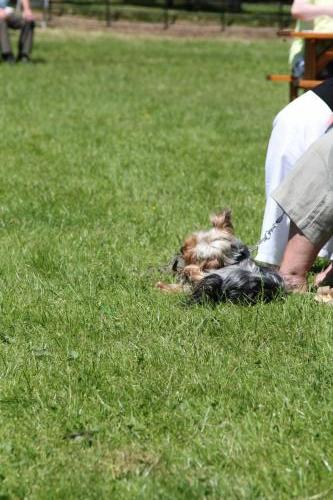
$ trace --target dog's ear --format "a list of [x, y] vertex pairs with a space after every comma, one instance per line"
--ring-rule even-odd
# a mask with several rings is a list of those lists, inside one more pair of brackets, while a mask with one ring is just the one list
[[220, 212], [211, 216], [210, 221], [215, 228], [220, 229], [226, 230], [231, 233], [235, 232], [232, 230], [234, 229], [232, 223], [231, 210], [229, 209], [225, 209]]

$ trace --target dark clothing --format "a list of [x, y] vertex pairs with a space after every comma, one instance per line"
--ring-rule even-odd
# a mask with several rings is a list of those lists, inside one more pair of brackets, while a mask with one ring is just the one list
[[17, 30], [21, 30], [18, 43], [18, 57], [26, 56], [30, 55], [32, 49], [33, 41], [34, 21], [29, 21], [18, 15], [14, 13], [8, 16], [7, 18], [0, 20], [0, 48], [2, 56], [7, 56], [12, 54], [12, 50], [9, 36], [8, 29], [9, 28]]
[[311, 90], [326, 103], [330, 108], [333, 112], [333, 78], [329, 78], [316, 87]]

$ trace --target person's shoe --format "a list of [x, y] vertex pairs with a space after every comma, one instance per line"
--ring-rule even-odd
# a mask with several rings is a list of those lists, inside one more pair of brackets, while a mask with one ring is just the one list
[[17, 62], [24, 63], [22, 64], [27, 64], [31, 63], [31, 60], [29, 56], [25, 54], [21, 54], [23, 55], [19, 55], [17, 59]]
[[2, 57], [2, 61], [8, 64], [13, 64], [15, 63], [15, 59], [13, 55], [14, 54], [8, 53], [10, 54], [3, 54]]

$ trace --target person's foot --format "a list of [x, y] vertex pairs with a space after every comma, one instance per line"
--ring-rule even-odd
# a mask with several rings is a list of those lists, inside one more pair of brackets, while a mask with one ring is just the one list
[[333, 262], [331, 262], [328, 267], [321, 272], [316, 275], [314, 280], [314, 284], [316, 287], [320, 287], [327, 286], [333, 287]]
[[19, 55], [17, 59], [17, 62], [25, 64], [27, 64], [31, 63], [31, 60], [29, 56], [25, 54], [21, 54], [23, 55]]
[[279, 272], [285, 283], [286, 289], [291, 292], [302, 293], [306, 292], [308, 288], [307, 283], [307, 276], [320, 249], [320, 246], [314, 244], [304, 236], [304, 235], [293, 222], [291, 222], [290, 231], [290, 238], [287, 244], [281, 264]]
[[286, 274], [280, 273], [281, 276], [284, 282], [285, 287], [287, 292], [294, 293], [305, 293], [308, 291], [308, 287], [306, 277], [296, 275], [292, 274]]
[[9, 53], [7, 54], [3, 54], [2, 57], [2, 61], [5, 63], [9, 64], [13, 64], [15, 63], [15, 59], [13, 55], [14, 54]]

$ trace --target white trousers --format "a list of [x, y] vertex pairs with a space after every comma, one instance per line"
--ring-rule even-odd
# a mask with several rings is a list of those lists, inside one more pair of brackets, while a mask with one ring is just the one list
[[[279, 185], [305, 151], [327, 130], [333, 115], [329, 106], [312, 91], [308, 91], [282, 109], [275, 118], [266, 156], [265, 173], [266, 203], [261, 234], [261, 239], [266, 231], [270, 229], [282, 212], [280, 208], [270, 195]], [[276, 228], [269, 239], [259, 246], [256, 260], [275, 265], [280, 265], [288, 239], [290, 222], [286, 215]], [[333, 238], [323, 248], [319, 255], [333, 260]]]

